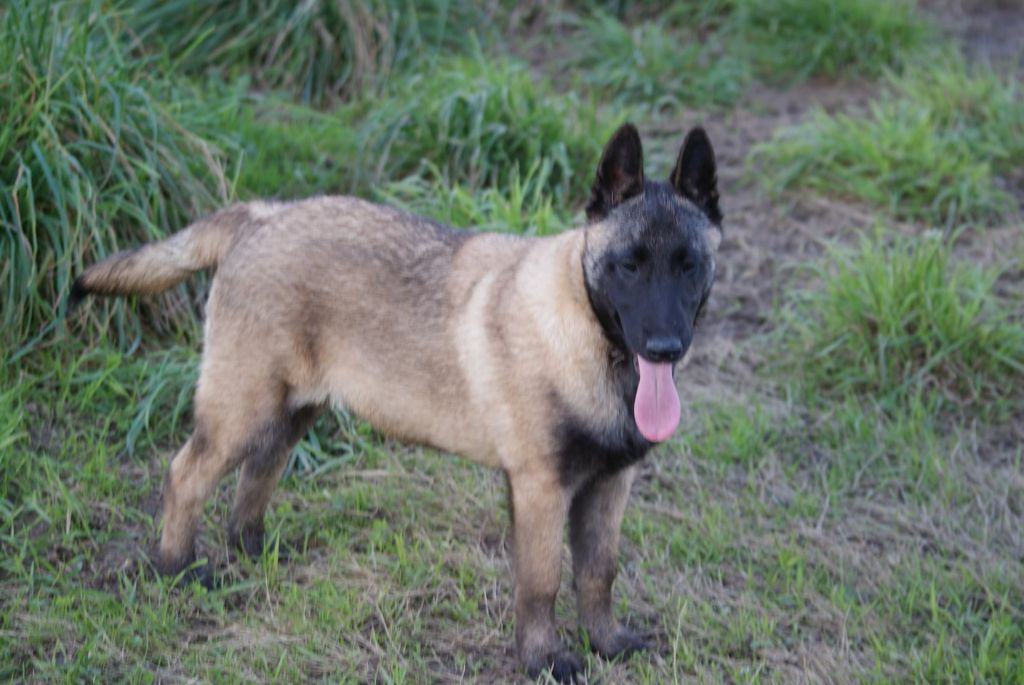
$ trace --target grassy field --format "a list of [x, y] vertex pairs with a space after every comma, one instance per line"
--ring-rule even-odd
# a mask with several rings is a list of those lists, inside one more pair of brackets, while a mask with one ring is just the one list
[[[153, 576], [147, 554], [157, 534], [161, 483], [169, 458], [190, 432], [205, 278], [155, 298], [91, 303], [65, 320], [64, 301], [76, 272], [105, 254], [167, 234], [234, 199], [352, 192], [462, 226], [543, 236], [579, 224], [600, 145], [622, 120], [635, 120], [643, 131], [650, 176], [665, 176], [686, 129], [703, 122], [717, 148], [725, 228], [718, 279], [688, 367], [678, 376], [685, 417], [677, 435], [643, 462], [626, 517], [616, 600], [628, 622], [650, 638], [654, 649], [620, 664], [587, 658], [590, 683], [1024, 683], [1024, 49], [1006, 50], [1005, 34], [1024, 29], [1024, 7], [1003, 1], [717, 0], [712, 2], [385, 0], [186, 3], [180, 0], [9, 1], [0, 13], [0, 682], [525, 682], [513, 653], [505, 484], [498, 474], [446, 454], [391, 442], [340, 409], [323, 418], [296, 449], [268, 516], [271, 547], [258, 561], [235, 558], [223, 532], [234, 482], [225, 482], [206, 514], [201, 550], [225, 577], [215, 591]], [[567, 640], [577, 641], [567, 555], [558, 612]]]

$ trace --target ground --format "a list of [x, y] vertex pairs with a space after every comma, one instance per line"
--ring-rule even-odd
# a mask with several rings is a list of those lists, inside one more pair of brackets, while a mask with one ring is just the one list
[[[752, 59], [754, 75], [731, 102], [658, 101], [631, 77], [618, 80], [597, 56], [575, 58], [581, 30], [612, 40], [599, 26], [579, 27], [586, 3], [557, 3], [570, 19], [536, 2], [508, 20], [525, 38], [504, 48], [527, 62], [527, 74], [605, 100], [630, 89], [658, 105], [630, 111], [642, 131], [650, 174], [665, 174], [686, 130], [704, 123], [717, 150], [725, 227], [718, 277], [689, 365], [676, 376], [685, 412], [678, 435], [643, 461], [628, 511], [615, 595], [620, 615], [651, 639], [652, 650], [624, 662], [587, 661], [587, 683], [1024, 682], [1024, 226], [1020, 144], [991, 149], [983, 131], [1024, 131], [1021, 46], [1012, 47], [1024, 10], [1011, 2], [922, 2], [916, 13], [975, 64], [990, 64], [1011, 92], [1009, 105], [973, 129], [957, 128], [960, 144], [982, 149], [983, 189], [995, 188], [992, 205], [953, 203], [912, 174], [893, 205], [837, 181], [820, 159], [844, 151], [814, 152], [795, 183], [772, 182], [791, 161], [770, 147], [778, 132], [824, 116], [869, 122], [875, 104], [901, 98], [881, 71], [869, 67], [778, 78]], [[21, 681], [526, 682], [513, 653], [505, 478], [453, 456], [389, 441], [341, 410], [321, 420], [298, 449], [267, 518], [271, 547], [259, 560], [240, 559], [227, 547], [224, 530], [234, 479], [225, 481], [207, 512], [200, 548], [225, 579], [214, 591], [153, 576], [147, 554], [159, 531], [160, 484], [169, 460], [186, 436], [199, 351], [193, 291], [126, 310], [94, 310], [59, 326], [25, 316], [24, 332], [7, 337], [0, 389], [0, 678]], [[441, 167], [428, 114], [430, 86], [420, 85], [398, 97], [425, 99], [406, 115], [428, 146], [389, 154], [379, 177], [339, 189], [400, 202], [452, 221], [545, 233], [577, 219], [590, 174], [567, 152], [579, 181], [541, 169], [542, 200], [531, 189], [526, 157], [514, 177], [470, 159], [432, 173], [416, 168], [417, 154]], [[915, 247], [935, 240], [951, 264], [896, 323], [927, 310], [941, 325], [932, 334], [904, 325], [899, 336], [883, 338], [888, 311], [917, 281], [883, 281], [855, 253], [872, 236], [896, 265], [901, 237]], [[296, 195], [333, 189], [339, 163], [332, 153], [271, 145], [255, 155], [302, 157], [271, 183]], [[338, 92], [313, 105], [351, 119], [309, 125], [322, 148], [340, 125], [345, 145], [391, 105]], [[557, 612], [567, 640], [578, 645], [567, 553]], [[235, 195], [266, 195], [258, 179], [240, 162]], [[570, 139], [537, 104], [535, 135]], [[739, 18], [700, 18], [710, 46]], [[244, 87], [288, 90], [267, 68]], [[626, 112], [625, 105], [597, 112], [605, 130]], [[478, 139], [484, 157], [514, 133]], [[583, 87], [567, 75], [573, 68], [597, 75]], [[852, 339], [865, 320], [870, 343], [861, 350]], [[828, 317], [833, 308], [846, 318], [833, 338]], [[773, 3], [753, 1], [707, 5], [756, 9]], [[623, 14], [627, 26], [648, 19], [636, 7]], [[357, 159], [380, 159], [379, 150], [357, 146]], [[899, 378], [877, 374], [898, 357]], [[526, 115], [509, 104], [513, 124], [524, 128]], [[160, 305], [177, 309], [169, 321], [152, 314]], [[858, 287], [872, 294], [859, 311]], [[976, 291], [985, 308], [969, 312]], [[838, 371], [823, 358], [849, 360]], [[853, 263], [849, 282], [835, 275]], [[586, 139], [577, 157], [591, 161]], [[504, 117], [485, 104], [482, 117]]]

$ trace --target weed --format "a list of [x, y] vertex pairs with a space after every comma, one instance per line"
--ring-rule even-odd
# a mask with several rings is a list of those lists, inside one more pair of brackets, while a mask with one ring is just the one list
[[1015, 395], [1024, 371], [1024, 326], [1010, 317], [1010, 308], [992, 292], [997, 273], [976, 266], [953, 262], [947, 242], [933, 233], [918, 239], [890, 237], [879, 232], [862, 238], [857, 249], [832, 246], [826, 265], [814, 268], [821, 286], [792, 294], [787, 320], [794, 362], [813, 386], [830, 392], [902, 397], [923, 391], [982, 409], [995, 399]]
[[219, 0], [210, 4], [184, 1], [136, 0], [126, 17], [143, 45], [161, 48], [181, 72], [193, 75], [214, 75], [230, 80], [249, 74], [258, 89], [281, 89], [308, 103], [323, 105], [331, 98], [361, 96], [376, 90], [394, 70], [412, 65], [422, 69], [422, 56], [456, 50], [469, 32], [485, 25], [484, 13], [476, 4], [446, 0], [359, 0], [352, 2], [277, 0]]
[[813, 75], [850, 75], [879, 76], [886, 68], [899, 66], [924, 47], [932, 32], [925, 20], [917, 14], [914, 3], [907, 0], [732, 0], [734, 14], [729, 22], [732, 38], [757, 66], [761, 74], [771, 79], [807, 77]]
[[413, 176], [391, 183], [377, 190], [378, 198], [382, 201], [459, 228], [532, 235], [546, 235], [558, 232], [568, 227], [569, 221], [556, 209], [547, 193], [548, 181], [551, 171], [551, 160], [534, 163], [522, 179], [516, 169], [509, 176], [506, 190], [487, 188], [476, 190], [459, 185], [449, 186], [442, 180], [440, 171], [431, 165], [423, 176]]
[[[16, 0], [4, 10], [0, 39], [0, 117], [0, 242], [4, 338], [11, 344], [22, 342], [58, 317], [76, 271], [123, 246], [157, 238], [187, 222], [187, 218], [221, 204], [229, 194], [228, 159], [235, 146], [215, 125], [226, 103], [148, 74], [161, 71], [152, 61], [126, 59], [117, 37], [115, 22], [97, 3], [39, 3]], [[112, 321], [92, 314], [93, 328], [111, 330], [122, 342], [136, 337], [138, 328], [123, 304], [113, 307]], [[177, 310], [187, 309], [188, 297], [179, 293]], [[155, 309], [149, 319], [170, 325]]]
[[969, 63], [956, 53], [947, 53], [926, 63], [913, 64], [900, 73], [891, 72], [888, 77], [890, 94], [903, 98], [928, 112], [935, 128], [956, 140], [976, 158], [989, 161], [994, 170], [1001, 172], [1012, 171], [1024, 163], [1024, 103], [1019, 80], [1010, 75], [1001, 74], [989, 66]]
[[989, 221], [1006, 214], [1013, 207], [1013, 198], [995, 185], [991, 164], [963, 141], [938, 129], [931, 112], [906, 101], [874, 103], [867, 118], [833, 115], [818, 110], [802, 125], [778, 133], [773, 140], [754, 149], [752, 159], [759, 168], [764, 184], [776, 194], [792, 185], [843, 198], [863, 200], [888, 209], [896, 218], [955, 225], [964, 221]]
[[243, 154], [240, 172], [237, 179], [236, 191], [240, 199], [275, 198], [284, 200], [305, 198], [317, 194], [339, 194], [351, 187], [356, 175], [353, 166], [357, 148], [353, 126], [344, 117], [320, 112], [303, 105], [272, 98], [244, 100], [245, 105], [229, 115], [223, 124], [224, 129], [234, 132]]
[[741, 95], [748, 80], [746, 64], [731, 52], [708, 48], [698, 35], [669, 30], [661, 21], [647, 21], [630, 27], [609, 14], [599, 12], [578, 22], [576, 48], [571, 59], [574, 65], [583, 69], [581, 82], [605, 97], [610, 97], [627, 107], [648, 106], [656, 110], [679, 106], [711, 106], [732, 104]]
[[525, 174], [537, 164], [545, 169], [550, 192], [563, 199], [574, 193], [581, 198], [608, 128], [599, 125], [594, 109], [572, 98], [553, 95], [548, 86], [519, 64], [504, 60], [492, 61], [478, 54], [474, 57], [452, 59], [429, 73], [415, 76], [397, 85], [388, 99], [374, 105], [359, 133], [363, 141], [359, 167], [372, 170], [372, 178], [400, 178], [421, 171], [423, 159], [436, 163], [445, 181], [475, 188], [505, 185], [513, 174]]
[[888, 209], [896, 218], [927, 221], [935, 225], [956, 225], [963, 222], [991, 222], [1009, 214], [1016, 206], [1016, 199], [1003, 188], [996, 173], [1014, 173], [1024, 157], [1024, 100], [1012, 79], [1002, 77], [983, 67], [968, 67], [959, 57], [936, 57], [932, 64], [911, 66], [901, 75], [889, 73], [889, 97], [872, 105], [868, 117], [827, 114], [818, 109], [804, 124], [778, 132], [772, 140], [755, 148], [751, 158], [765, 185], [776, 194], [789, 187], [807, 188], [830, 195], [860, 199]]

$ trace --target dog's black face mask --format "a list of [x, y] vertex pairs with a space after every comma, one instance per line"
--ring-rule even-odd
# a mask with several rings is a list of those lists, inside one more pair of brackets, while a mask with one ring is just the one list
[[678, 398], [672, 378], [674, 366], [690, 348], [697, 319], [709, 295], [714, 276], [714, 251], [721, 236], [714, 152], [704, 131], [696, 128], [687, 135], [668, 183], [644, 181], [641, 142], [634, 126], [626, 124], [616, 132], [604, 151], [587, 209], [588, 220], [602, 223], [600, 229], [588, 229], [588, 241], [584, 258], [585, 280], [592, 306], [610, 342], [633, 361], [639, 373], [634, 412], [640, 432], [651, 441], [665, 440], [678, 422]]

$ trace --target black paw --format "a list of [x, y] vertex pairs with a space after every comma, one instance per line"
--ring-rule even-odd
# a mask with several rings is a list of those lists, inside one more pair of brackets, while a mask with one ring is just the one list
[[565, 649], [552, 653], [527, 665], [527, 672], [531, 678], [536, 678], [546, 671], [550, 672], [552, 678], [559, 683], [576, 683], [579, 675], [583, 670], [583, 662], [577, 655], [570, 651]]
[[234, 522], [230, 523], [228, 529], [228, 541], [236, 548], [250, 558], [256, 558], [261, 555], [264, 547], [265, 535], [263, 521], [261, 520], [257, 523], [239, 524]]
[[639, 633], [624, 627], [619, 626], [609, 639], [591, 640], [591, 646], [594, 652], [606, 660], [625, 659], [636, 653], [650, 649], [650, 645]]
[[183, 573], [180, 576], [176, 584], [180, 587], [184, 587], [194, 582], [208, 590], [214, 590], [222, 586], [222, 580], [220, 576], [216, 574], [211, 563], [205, 559], [191, 566]]
[[287, 563], [293, 556], [293, 548], [277, 538], [271, 537], [268, 541], [262, 522], [258, 525], [237, 526], [233, 525], [229, 527], [228, 534], [229, 541], [241, 552], [248, 557], [254, 559], [261, 557], [265, 549], [269, 551], [276, 551], [278, 563]]
[[153, 556], [153, 568], [159, 576], [171, 579], [173, 587], [185, 587], [194, 582], [209, 590], [215, 589], [221, 585], [220, 579], [214, 571], [212, 563], [206, 558], [197, 560], [194, 550], [182, 557], [176, 558], [166, 558], [156, 551]]

